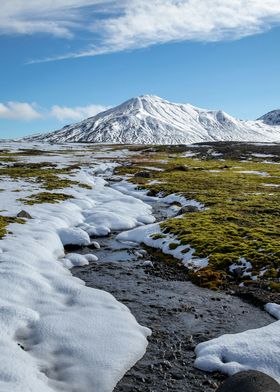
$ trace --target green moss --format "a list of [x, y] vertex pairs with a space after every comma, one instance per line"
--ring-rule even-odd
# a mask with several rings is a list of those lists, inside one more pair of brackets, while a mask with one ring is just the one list
[[[149, 190], [149, 193], [154, 195], [160, 192], [164, 194], [178, 193], [189, 199], [194, 199], [204, 204], [207, 209], [195, 214], [187, 214], [180, 219], [172, 218], [160, 224], [163, 231], [176, 237], [182, 245], [186, 245], [186, 252], [189, 246], [195, 249], [194, 256], [208, 258], [210, 267], [199, 273], [198, 283], [206, 287], [224, 287], [229, 273], [229, 266], [243, 257], [251, 263], [256, 274], [264, 267], [269, 269], [264, 276], [268, 279], [273, 279], [280, 266], [280, 188], [265, 186], [265, 184], [280, 184], [280, 166], [256, 161], [245, 162], [234, 160], [203, 160], [188, 158], [170, 158], [165, 164], [161, 161], [157, 164], [154, 160], [153, 165], [165, 170], [153, 172], [153, 179], [161, 183], [151, 183], [148, 179], [142, 179], [140, 185], [136, 177], [129, 180]], [[132, 174], [140, 170], [139, 162], [132, 160], [132, 166], [120, 168], [122, 174]], [[251, 172], [266, 172], [270, 176], [261, 176]]]
[[270, 289], [274, 291], [279, 293], [280, 291], [280, 283], [278, 282], [270, 282], [270, 286], [269, 284]]
[[72, 196], [61, 193], [57, 193], [41, 192], [42, 193], [35, 194], [28, 197], [24, 199], [19, 199], [17, 200], [27, 205], [32, 205], [36, 204], [49, 203], [54, 204], [63, 201], [68, 200], [72, 198]]
[[153, 240], [162, 239], [166, 237], [166, 235], [161, 233], [155, 233], [157, 234], [152, 234], [151, 237]]
[[38, 163], [28, 163], [18, 162], [13, 165], [8, 167], [0, 167], [0, 177], [9, 177], [15, 179], [23, 179], [25, 180], [39, 183], [41, 187], [47, 190], [52, 190], [61, 189], [72, 186], [76, 185], [84, 188], [91, 189], [89, 185], [80, 183], [77, 181], [70, 180], [69, 178], [64, 178], [60, 175], [69, 175], [80, 167], [76, 165], [69, 166], [65, 168], [56, 168], [54, 164], [46, 162]]
[[25, 222], [25, 220], [23, 219], [13, 217], [9, 217], [3, 216], [0, 215], [0, 239], [1, 239], [8, 233], [7, 228], [9, 224], [14, 223], [24, 224]]
[[170, 243], [169, 246], [170, 251], [171, 250], [175, 250], [180, 244], [173, 242], [175, 243]]

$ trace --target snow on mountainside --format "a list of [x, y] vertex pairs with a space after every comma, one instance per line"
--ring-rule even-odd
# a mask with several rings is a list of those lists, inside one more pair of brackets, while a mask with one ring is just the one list
[[66, 126], [60, 130], [45, 134], [41, 134], [25, 138], [28, 141], [41, 141], [58, 143], [67, 142], [119, 143], [132, 144], [180, 144], [210, 141], [250, 141], [267, 142], [280, 141], [280, 122], [279, 117], [275, 124], [267, 121], [265, 117], [255, 121], [240, 121], [221, 111], [208, 110], [197, 108], [189, 104], [174, 104], [155, 96], [146, 95], [131, 99], [118, 106], [76, 124]]
[[280, 125], [280, 110], [275, 110], [268, 113], [260, 118], [258, 119], [264, 122], [265, 124], [272, 125]]

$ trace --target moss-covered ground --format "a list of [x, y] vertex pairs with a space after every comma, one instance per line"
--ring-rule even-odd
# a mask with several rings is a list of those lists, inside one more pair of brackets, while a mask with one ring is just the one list
[[[194, 281], [203, 286], [214, 288], [225, 287], [229, 281], [235, 280], [239, 283], [243, 281], [247, 284], [253, 283], [252, 276], [259, 281], [269, 280], [272, 289], [277, 291], [280, 287], [280, 215], [280, 166], [277, 159], [269, 164], [265, 158], [259, 159], [253, 156], [244, 161], [244, 148], [239, 154], [235, 151], [234, 146], [227, 150], [234, 159], [214, 154], [204, 153], [197, 149], [197, 158], [183, 158], [176, 151], [171, 153], [163, 148], [155, 148], [152, 154], [144, 151], [132, 161], [130, 166], [124, 166], [117, 169], [117, 174], [129, 174], [131, 181], [149, 190], [150, 194], [154, 195], [160, 192], [165, 195], [172, 193], [178, 193], [189, 199], [194, 199], [204, 204], [204, 211], [186, 213], [182, 219], [172, 218], [163, 222], [161, 226], [164, 233], [171, 233], [184, 245], [189, 245], [195, 249], [195, 256], [209, 258], [209, 266], [195, 273], [191, 273]], [[234, 263], [239, 264], [242, 257], [253, 265], [249, 275], [245, 276], [230, 273], [229, 268]], [[139, 176], [139, 172], [144, 170], [150, 172], [148, 177]], [[162, 171], [149, 170], [149, 167], [159, 167]]]
[[0, 166], [0, 180], [7, 177], [18, 180], [18, 179], [22, 179], [27, 181], [36, 182], [40, 187], [49, 191], [66, 188], [75, 185], [86, 188], [90, 187], [86, 184], [81, 183], [62, 176], [63, 175], [68, 175], [77, 169], [77, 165], [73, 165], [63, 168], [57, 168], [56, 165], [47, 162], [37, 163], [29, 163], [17, 162], [12, 164]]
[[25, 220], [23, 219], [13, 217], [9, 217], [0, 215], [0, 239], [1, 239], [8, 233], [8, 229], [7, 228], [11, 223], [15, 223], [24, 224], [25, 222]]
[[30, 196], [23, 199], [18, 199], [19, 202], [20, 200], [23, 204], [30, 205], [46, 203], [54, 204], [63, 201], [71, 199], [72, 197], [71, 195], [63, 194], [64, 193], [46, 192], [41, 192], [36, 194], [30, 195]]
[[[62, 193], [61, 190], [74, 186], [86, 188], [91, 188], [89, 185], [81, 183], [70, 178], [80, 167], [75, 164], [66, 166], [62, 168], [58, 168], [56, 164], [47, 161], [38, 163], [26, 162], [26, 158], [34, 156], [43, 156], [47, 159], [48, 155], [55, 155], [55, 152], [42, 151], [38, 149], [24, 149], [13, 152], [8, 150], [0, 150], [0, 186], [3, 182], [3, 187], [0, 191], [5, 191], [4, 185], [7, 178], [11, 180], [21, 180], [28, 182], [32, 185], [37, 184], [40, 191], [25, 198], [19, 198], [18, 200], [27, 205], [47, 203], [56, 203], [73, 198], [70, 195]], [[8, 226], [12, 223], [18, 223], [23, 224], [26, 220], [15, 217], [8, 217], [0, 215], [0, 239], [4, 237], [8, 232]], [[75, 156], [73, 150], [67, 151], [64, 154], [72, 154], [69, 156]], [[12, 192], [19, 192], [22, 190], [18, 188]], [[62, 153], [59, 150], [59, 155]], [[25, 160], [22, 159], [24, 156]]]

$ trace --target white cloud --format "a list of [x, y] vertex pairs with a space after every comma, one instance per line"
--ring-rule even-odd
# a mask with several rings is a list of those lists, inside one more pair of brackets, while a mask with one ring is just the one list
[[101, 105], [91, 105], [83, 107], [77, 107], [73, 108], [62, 106], [54, 105], [50, 111], [50, 115], [54, 117], [60, 121], [70, 120], [74, 121], [78, 121], [86, 118], [94, 116], [99, 113], [108, 109], [109, 109], [109, 107], [105, 107]]
[[[9, 33], [28, 34], [42, 32], [55, 35], [68, 37], [78, 35], [79, 31], [83, 30], [92, 35], [92, 42], [90, 46], [78, 52], [57, 56], [56, 59], [75, 57], [92, 56], [101, 54], [146, 47], [155, 44], [177, 41], [193, 40], [198, 41], [216, 41], [228, 39], [236, 39], [266, 31], [275, 25], [280, 23], [280, 0], [274, 0], [54, 0], [30, 0], [26, 1], [14, 0], [1, 0], [0, 33]], [[97, 17], [102, 6], [102, 18]]]
[[73, 31], [78, 28], [82, 28], [82, 24], [84, 17], [82, 10], [86, 7], [105, 3], [108, 1], [102, 0], [16, 0], [1, 0], [0, 27], [0, 34], [26, 34], [43, 33], [68, 38], [73, 36]]
[[33, 104], [18, 102], [9, 102], [5, 104], [1, 103], [0, 104], [0, 119], [5, 119], [20, 120], [29, 121], [38, 119], [42, 117], [41, 113], [39, 113], [35, 107], [37, 105]]
[[24, 121], [30, 121], [39, 119], [54, 118], [60, 121], [79, 121], [86, 118], [93, 116], [103, 111], [109, 109], [109, 107], [94, 104], [82, 107], [74, 107], [74, 108], [63, 106], [54, 105], [51, 109], [43, 108], [38, 109], [36, 103], [11, 102], [6, 103], [0, 103], [0, 119], [6, 119]]

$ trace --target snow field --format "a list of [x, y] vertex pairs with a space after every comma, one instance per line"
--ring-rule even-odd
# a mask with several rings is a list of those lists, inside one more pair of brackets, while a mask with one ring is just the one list
[[[1, 345], [0, 378], [0, 392], [51, 392], [56, 391], [79, 392], [86, 391], [111, 392], [118, 381], [131, 366], [144, 355], [150, 330], [139, 325], [127, 307], [118, 302], [113, 296], [105, 292], [86, 287], [83, 281], [73, 277], [68, 269], [76, 265], [84, 265], [97, 258], [93, 255], [64, 254], [63, 244], [73, 243], [87, 246], [90, 242], [89, 231], [102, 235], [112, 230], [129, 229], [154, 221], [150, 207], [142, 201], [109, 188], [103, 178], [93, 178], [88, 172], [78, 174], [80, 181], [93, 185], [92, 191], [76, 187], [68, 191], [75, 198], [62, 203], [25, 206], [15, 202], [11, 186], [1, 193], [0, 210], [5, 209], [5, 214], [12, 215], [24, 208], [33, 217], [23, 225], [13, 224], [8, 227], [12, 233], [0, 240], [0, 341]], [[20, 191], [15, 197], [21, 198]]]

